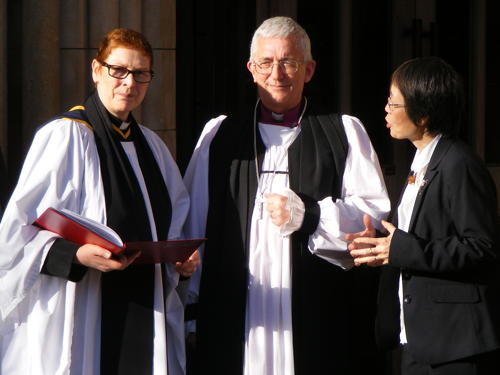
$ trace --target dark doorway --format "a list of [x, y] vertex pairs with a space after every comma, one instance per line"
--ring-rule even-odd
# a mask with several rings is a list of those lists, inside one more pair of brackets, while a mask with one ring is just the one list
[[256, 24], [256, 14], [255, 5], [250, 2], [217, 1], [213, 0], [203, 1], [186, 0], [177, 3], [177, 157], [177, 161], [181, 171], [185, 170], [197, 139], [204, 125], [210, 118], [248, 108], [247, 105], [255, 100], [254, 86], [246, 66], [249, 56], [250, 40]]

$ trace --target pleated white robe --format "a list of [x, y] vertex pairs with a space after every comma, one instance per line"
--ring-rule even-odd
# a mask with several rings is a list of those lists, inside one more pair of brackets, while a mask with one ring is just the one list
[[[48, 207], [65, 208], [102, 223], [106, 223], [105, 198], [98, 155], [93, 132], [82, 123], [67, 119], [59, 119], [47, 124], [38, 131], [25, 161], [18, 183], [6, 208], [0, 227], [0, 370], [1, 375], [22, 374], [52, 375], [67, 374], [100, 374], [100, 272], [90, 269], [79, 283], [39, 273], [55, 237], [53, 233], [36, 228], [30, 224]], [[157, 265], [155, 279], [155, 300], [154, 375], [167, 375], [167, 355], [169, 375], [183, 374], [185, 370], [183, 307], [175, 289], [178, 282], [178, 274], [171, 265]], [[168, 239], [180, 238], [183, 224], [189, 209], [189, 198], [175, 162], [162, 140], [153, 131], [141, 126], [142, 131], [150, 146], [164, 178], [172, 204], [172, 219]], [[139, 180], [143, 181], [133, 147], [127, 146], [125, 150]], [[160, 267], [165, 267], [168, 285], [162, 285]], [[149, 198], [145, 195], [148, 211], [152, 219]], [[150, 221], [154, 237], [154, 222]]]

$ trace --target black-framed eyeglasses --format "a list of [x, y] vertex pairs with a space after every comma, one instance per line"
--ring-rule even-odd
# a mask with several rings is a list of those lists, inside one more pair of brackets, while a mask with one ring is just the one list
[[273, 65], [278, 65], [282, 72], [288, 75], [292, 75], [298, 71], [299, 67], [303, 62], [291, 59], [284, 59], [277, 62], [270, 60], [265, 60], [260, 62], [254, 61], [251, 61], [255, 67], [256, 71], [260, 74], [270, 74], [275, 66]]
[[152, 79], [155, 73], [151, 70], [130, 70], [124, 67], [116, 65], [111, 65], [104, 62], [99, 63], [108, 69], [108, 73], [111, 77], [119, 79], [125, 79], [131, 73], [134, 79], [138, 83], [149, 83]]
[[403, 108], [407, 106], [404, 104], [392, 103], [390, 97], [388, 97], [387, 100], [387, 107], [389, 108], [389, 112], [393, 112], [393, 110], [399, 108]]

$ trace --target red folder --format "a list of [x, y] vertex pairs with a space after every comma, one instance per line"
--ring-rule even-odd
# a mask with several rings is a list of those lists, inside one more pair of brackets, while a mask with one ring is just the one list
[[92, 244], [97, 245], [109, 250], [114, 254], [118, 254], [136, 250], [140, 250], [141, 254], [134, 262], [134, 264], [144, 264], [184, 262], [206, 239], [192, 239], [151, 241], [131, 242], [124, 244], [119, 235], [110, 228], [93, 220], [83, 217], [69, 210], [59, 210], [52, 208], [47, 208], [44, 213], [37, 218], [33, 224], [41, 228], [55, 233], [67, 240], [79, 244]]

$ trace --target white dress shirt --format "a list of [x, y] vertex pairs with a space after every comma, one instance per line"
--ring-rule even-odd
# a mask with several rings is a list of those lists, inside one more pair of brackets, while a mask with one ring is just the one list
[[[398, 228], [406, 232], [408, 232], [414, 206], [416, 198], [421, 187], [426, 183], [424, 178], [427, 171], [427, 168], [433, 153], [442, 135], [438, 135], [425, 147], [421, 150], [417, 150], [411, 165], [411, 171], [414, 173], [415, 179], [413, 183], [408, 183], [405, 188], [401, 201], [398, 207]], [[401, 324], [400, 339], [401, 344], [406, 344], [407, 342], [406, 332], [404, 323], [403, 300], [403, 294], [402, 279], [400, 274], [399, 281], [399, 287], [398, 291], [400, 304], [400, 320]]]

